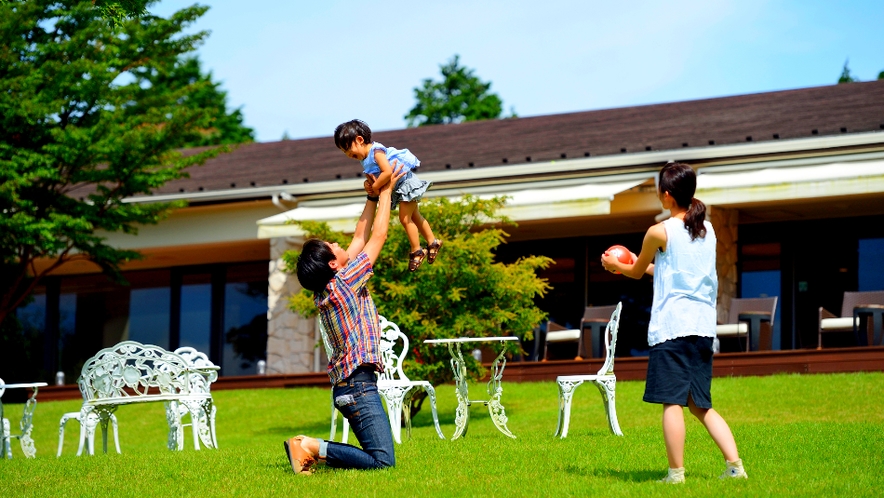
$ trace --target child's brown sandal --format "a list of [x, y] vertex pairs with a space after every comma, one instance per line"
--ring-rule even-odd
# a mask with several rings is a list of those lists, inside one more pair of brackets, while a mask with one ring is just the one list
[[427, 253], [423, 248], [419, 248], [419, 249], [409, 254], [410, 259], [409, 264], [409, 271], [413, 272], [417, 270], [421, 265], [425, 258]]
[[427, 258], [428, 264], [433, 264], [435, 260], [442, 245], [442, 241], [437, 238], [434, 242], [428, 245], [427, 250]]

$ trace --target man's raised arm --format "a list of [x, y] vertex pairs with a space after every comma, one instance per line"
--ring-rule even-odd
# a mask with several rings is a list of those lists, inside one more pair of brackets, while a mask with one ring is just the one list
[[[380, 213], [377, 209], [379, 205], [383, 205], [383, 200], [380, 193], [374, 195], [378, 196], [377, 200], [373, 200], [369, 185], [373, 182], [374, 178], [370, 176], [366, 181], [366, 190], [369, 194], [362, 213], [357, 223], [353, 239], [347, 249], [350, 259], [354, 258], [365, 249], [367, 249], [366, 245], [373, 233], [373, 225], [377, 225], [378, 216]], [[406, 168], [397, 161], [393, 161], [394, 173], [392, 179], [381, 189], [387, 191], [387, 204], [386, 224], [389, 220], [390, 204], [390, 197], [392, 193], [392, 186], [403, 176], [407, 173]], [[384, 240], [386, 237], [387, 225], [384, 228]], [[372, 265], [378, 255], [371, 259]], [[379, 254], [380, 248], [377, 249]]]

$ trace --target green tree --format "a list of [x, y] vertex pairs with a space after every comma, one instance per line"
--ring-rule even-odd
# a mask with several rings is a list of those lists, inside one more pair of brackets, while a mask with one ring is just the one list
[[[128, 19], [134, 19], [145, 14], [147, 5], [157, 0], [90, 0], [94, 7], [102, 16], [110, 21], [113, 25], [118, 26]], [[9, 4], [18, 2], [21, 3], [28, 0], [0, 0], [0, 5]]]
[[[177, 137], [174, 143], [176, 147], [193, 147], [226, 144], [236, 144], [254, 141], [254, 130], [244, 125], [241, 107], [229, 112], [227, 108], [227, 92], [220, 88], [220, 83], [212, 81], [212, 73], [203, 74], [198, 56], [181, 57], [169, 68], [161, 67], [138, 72], [137, 79], [139, 84], [152, 88], [161, 100], [166, 94], [179, 92], [183, 89], [192, 89], [180, 99], [179, 104], [195, 110], [202, 110], [209, 113], [210, 127], [191, 130], [187, 133]], [[153, 105], [152, 100], [145, 100], [137, 104], [144, 109]]]
[[848, 66], [849, 60], [846, 60], [843, 67], [842, 72], [838, 80], [839, 84], [855, 82], [859, 81], [857, 78], [853, 77]]
[[157, 223], [174, 204], [125, 203], [124, 198], [147, 194], [171, 180], [186, 176], [185, 168], [196, 165], [221, 152], [226, 147], [206, 149], [185, 157], [174, 149], [180, 137], [213, 128], [213, 110], [180, 104], [212, 85], [204, 79], [172, 88], [154, 88], [144, 82], [149, 74], [169, 72], [208, 35], [205, 31], [188, 35], [183, 31], [205, 12], [207, 7], [193, 6], [175, 13], [168, 19], [145, 15], [115, 27], [106, 22], [90, 1], [33, 0], [0, 4], [0, 147], [0, 323], [22, 303], [44, 275], [72, 260], [90, 260], [109, 275], [120, 279], [119, 264], [140, 254], [111, 247], [95, 231], [135, 233], [138, 225]]
[[[537, 277], [536, 271], [549, 266], [553, 261], [545, 256], [529, 256], [510, 264], [496, 262], [494, 251], [508, 236], [500, 227], [509, 221], [497, 214], [505, 202], [505, 198], [483, 199], [468, 196], [457, 202], [442, 198], [421, 203], [422, 214], [432, 222], [434, 233], [446, 242], [434, 265], [424, 263], [416, 273], [407, 271], [410, 246], [404, 230], [398, 223], [392, 226], [386, 244], [376, 264], [374, 277], [369, 281], [372, 295], [380, 313], [397, 324], [412, 343], [404, 368], [410, 377], [428, 380], [435, 385], [453, 380], [447, 348], [423, 344], [423, 340], [438, 338], [504, 336], [512, 335], [531, 340], [533, 328], [547, 316], [534, 303], [535, 297], [543, 296], [550, 288], [546, 280]], [[300, 225], [310, 236], [345, 245], [349, 243], [350, 236], [330, 230], [325, 223], [304, 222]], [[303, 290], [291, 297], [290, 308], [304, 316], [316, 315], [312, 292]], [[479, 363], [466, 356], [469, 371], [477, 379], [483, 372]], [[298, 251], [290, 251], [283, 255], [290, 272], [294, 272]], [[424, 398], [417, 396], [411, 410], [416, 413]], [[520, 352], [517, 344], [507, 342], [510, 354]]]
[[459, 65], [459, 55], [455, 55], [448, 63], [440, 66], [443, 81], [424, 80], [422, 87], [413, 89], [417, 103], [405, 117], [409, 127], [501, 118], [502, 110], [502, 101], [498, 95], [490, 92], [491, 84], [483, 82], [475, 75], [473, 70]]

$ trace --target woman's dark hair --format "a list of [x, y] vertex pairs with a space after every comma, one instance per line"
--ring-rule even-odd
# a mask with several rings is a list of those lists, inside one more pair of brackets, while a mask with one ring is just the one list
[[690, 235], [692, 240], [705, 237], [706, 229], [704, 224], [706, 208], [705, 204], [694, 197], [696, 189], [696, 174], [690, 166], [684, 163], [669, 162], [661, 170], [659, 176], [659, 193], [669, 192], [679, 207], [687, 208], [684, 220], [684, 224]]
[[329, 266], [329, 262], [334, 258], [334, 254], [327, 243], [319, 239], [309, 239], [305, 242], [301, 253], [298, 257], [296, 266], [297, 272], [297, 277], [301, 285], [305, 288], [316, 293], [322, 292], [337, 272]]
[[355, 119], [341, 124], [336, 127], [334, 134], [335, 145], [340, 149], [345, 151], [349, 149], [357, 136], [361, 136], [365, 143], [371, 143], [372, 139], [372, 131], [365, 122]]

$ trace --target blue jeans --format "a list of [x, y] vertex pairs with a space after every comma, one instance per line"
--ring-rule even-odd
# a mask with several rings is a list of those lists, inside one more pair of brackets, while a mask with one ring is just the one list
[[362, 448], [331, 441], [323, 441], [320, 446], [320, 457], [325, 458], [328, 466], [337, 468], [374, 469], [395, 466], [394, 445], [389, 420], [384, 410], [378, 393], [375, 373], [369, 369], [359, 368], [348, 379], [333, 386], [333, 395], [335, 406], [349, 422], [352, 431]]

